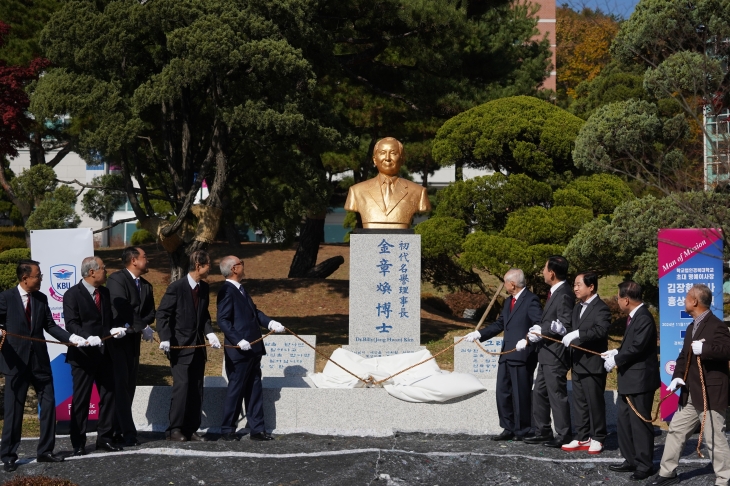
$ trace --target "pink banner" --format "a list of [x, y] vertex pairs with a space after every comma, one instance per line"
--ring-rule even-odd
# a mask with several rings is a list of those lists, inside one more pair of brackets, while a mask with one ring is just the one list
[[715, 229], [702, 228], [700, 229], [661, 229], [658, 233], [658, 253], [659, 257], [658, 266], [658, 275], [660, 279], [665, 275], [673, 270], [678, 266], [685, 263], [697, 254], [701, 253], [719, 240], [722, 240], [721, 230]]

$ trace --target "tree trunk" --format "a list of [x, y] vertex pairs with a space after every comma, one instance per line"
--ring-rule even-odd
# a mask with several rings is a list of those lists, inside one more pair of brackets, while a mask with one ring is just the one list
[[428, 186], [428, 170], [424, 170], [424, 171], [422, 174], [422, 187], [427, 188]]
[[307, 278], [315, 278], [322, 279], [326, 278], [336, 271], [344, 262], [344, 257], [338, 255], [334, 257], [328, 259], [315, 266], [309, 270], [305, 276]]
[[[288, 276], [290, 278], [304, 278], [308, 276], [308, 272], [315, 266], [317, 259], [319, 247], [320, 243], [324, 240], [324, 229], [325, 215], [321, 214], [314, 216], [307, 216], [300, 232], [299, 244], [292, 262]], [[328, 274], [317, 278], [325, 278]], [[336, 270], [335, 267], [330, 274]]]

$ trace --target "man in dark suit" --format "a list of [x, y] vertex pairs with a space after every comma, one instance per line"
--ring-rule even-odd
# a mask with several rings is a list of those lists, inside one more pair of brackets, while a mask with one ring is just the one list
[[221, 436], [222, 440], [237, 440], [236, 430], [244, 402], [251, 440], [265, 441], [274, 439], [265, 431], [263, 407], [263, 393], [261, 379], [261, 357], [266, 354], [263, 342], [249, 344], [262, 337], [261, 326], [279, 333], [285, 330], [284, 326], [269, 317], [257, 308], [241, 284], [245, 275], [243, 260], [234, 256], [226, 256], [220, 262], [221, 272], [226, 279], [218, 294], [217, 301], [217, 311], [218, 323], [225, 336], [225, 343], [239, 348], [225, 348], [225, 364], [228, 381], [227, 395], [224, 404]]
[[113, 365], [108, 349], [103, 344], [101, 338], [112, 335], [118, 338], [123, 335], [124, 328], [112, 328], [112, 319], [111, 300], [109, 292], [103, 285], [106, 281], [106, 271], [103, 261], [97, 257], [87, 257], [82, 261], [81, 270], [82, 280], [64, 293], [63, 307], [66, 329], [86, 339], [91, 347], [84, 349], [72, 347], [68, 351], [66, 360], [71, 366], [73, 389], [70, 423], [70, 438], [75, 455], [85, 455], [86, 433], [92, 388], [95, 382], [99, 393], [99, 403], [96, 446], [97, 450], [118, 451], [123, 449], [112, 443], [114, 409], [114, 388]]
[[111, 340], [108, 345], [114, 367], [115, 391], [115, 443], [122, 443], [126, 446], [138, 446], [137, 433], [132, 414], [132, 405], [136, 389], [136, 384], [139, 362], [141, 338], [152, 342], [153, 331], [149, 325], [155, 320], [155, 309], [152, 285], [141, 276], [148, 272], [146, 252], [140, 247], [126, 247], [122, 253], [122, 262], [126, 268], [110, 274], [107, 284], [112, 303], [113, 324], [115, 328], [125, 328], [125, 334], [122, 338]]
[[[543, 269], [544, 280], [550, 287], [540, 323], [530, 329], [529, 340], [536, 345], [539, 365], [532, 395], [533, 417], [536, 429], [536, 436], [525, 439], [525, 443], [536, 444], [542, 443], [547, 446], [557, 448], [569, 443], [573, 440], [570, 412], [567, 389], [567, 372], [570, 367], [570, 354], [561, 343], [542, 339], [533, 332], [557, 339], [563, 337], [552, 330], [553, 321], [567, 329], [571, 328], [572, 314], [576, 297], [570, 285], [565, 282], [570, 264], [563, 256], [555, 255], [549, 257]], [[553, 437], [551, 422], [551, 410], [555, 425], [556, 437]]]
[[625, 462], [619, 465], [610, 465], [609, 469], [618, 472], [633, 472], [631, 480], [644, 480], [653, 474], [654, 427], [652, 423], [645, 422], [631, 409], [627, 401], [629, 400], [642, 416], [647, 418], [651, 417], [654, 395], [660, 384], [659, 362], [657, 356], [657, 333], [654, 319], [642, 301], [642, 288], [633, 281], [619, 283], [617, 301], [622, 312], [628, 314], [624, 336], [620, 348], [604, 353], [604, 367], [609, 373], [614, 367], [618, 367], [618, 435], [619, 447]]
[[522, 440], [530, 434], [532, 413], [531, 404], [531, 393], [534, 371], [537, 364], [537, 356], [533, 347], [526, 349], [525, 337], [532, 326], [540, 323], [542, 312], [538, 297], [525, 288], [526, 283], [523, 271], [518, 269], [511, 269], [504, 275], [505, 289], [511, 296], [505, 300], [501, 315], [496, 322], [485, 328], [468, 334], [465, 340], [470, 342], [476, 340], [485, 341], [504, 331], [502, 350], [517, 348], [517, 352], [500, 356], [497, 377], [497, 407], [501, 426], [504, 430], [501, 434], [494, 436], [491, 440]]
[[[35, 388], [40, 408], [40, 436], [37, 448], [37, 462], [62, 462], [63, 458], [54, 455], [56, 418], [56, 408], [52, 378], [52, 371], [46, 343], [36, 342], [8, 335], [1, 350], [0, 359], [0, 370], [5, 377], [4, 416], [0, 454], [6, 472], [17, 470], [17, 450], [21, 442], [23, 412], [29, 384]], [[84, 346], [88, 345], [84, 339], [76, 335], [71, 335], [55, 323], [45, 295], [39, 291], [42, 279], [38, 261], [22, 260], [17, 264], [16, 273], [19, 282], [18, 286], [0, 293], [0, 337], [5, 330], [12, 334], [44, 339], [44, 330], [59, 341]]]
[[[679, 408], [672, 418], [667, 435], [658, 475], [646, 485], [665, 485], [680, 483], [677, 471], [680, 457], [686, 442], [693, 434], [702, 421], [704, 409], [703, 389], [696, 358], [700, 357], [705, 386], [708, 412], [705, 420], [703, 438], [716, 476], [715, 485], [726, 485], [730, 479], [730, 450], [725, 432], [730, 375], [728, 364], [730, 357], [730, 332], [727, 325], [711, 313], [712, 292], [705, 284], [696, 284], [688, 291], [685, 301], [685, 310], [694, 319], [686, 331], [682, 350], [677, 358], [672, 381], [666, 389], [672, 393], [681, 386]], [[686, 383], [683, 378], [688, 367]]]
[[[562, 450], [570, 452], [587, 450], [589, 454], [598, 454], [602, 452], [607, 433], [604, 394], [606, 382], [606, 372], [602, 357], [572, 348], [572, 374], [573, 400], [577, 439], [562, 446]], [[564, 334], [563, 344], [567, 349], [571, 343], [600, 354], [608, 350], [608, 329], [611, 323], [611, 314], [607, 304], [598, 296], [598, 275], [594, 272], [585, 272], [575, 278], [573, 290], [580, 303], [574, 307], [571, 321], [572, 331], [557, 324], [553, 330], [559, 334]]]
[[167, 440], [178, 441], [206, 441], [205, 437], [201, 436], [196, 432], [200, 429], [203, 398], [204, 373], [207, 356], [206, 347], [182, 349], [174, 349], [170, 346], [199, 346], [205, 344], [205, 335], [212, 347], [218, 349], [222, 345], [213, 331], [208, 305], [209, 301], [209, 285], [204, 280], [208, 275], [210, 268], [210, 257], [206, 251], [195, 251], [190, 255], [189, 274], [169, 285], [160, 303], [156, 316], [158, 333], [161, 340], [160, 349], [165, 351], [170, 361], [173, 380], [172, 394], [169, 415], [169, 426], [166, 433]]

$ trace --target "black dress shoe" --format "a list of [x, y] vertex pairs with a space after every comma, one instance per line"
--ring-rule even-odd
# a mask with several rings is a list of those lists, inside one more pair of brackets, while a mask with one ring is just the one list
[[189, 439], [191, 441], [207, 442], [209, 440], [208, 439], [196, 433], [192, 433]]
[[256, 441], [270, 441], [275, 439], [272, 436], [265, 432], [258, 432], [260, 433], [252, 434], [250, 435], [250, 439]]
[[115, 433], [112, 438], [111, 442], [115, 444], [121, 444], [125, 443], [125, 440], [122, 434], [116, 433]]
[[63, 462], [65, 458], [57, 456], [56, 456], [52, 453], [45, 453], [38, 456], [37, 457], [37, 462], [54, 463], [59, 462]]
[[653, 471], [644, 472], [640, 471], [635, 471], [629, 478], [630, 480], [635, 481], [641, 481], [646, 479], [652, 476]]
[[75, 447], [73, 450], [73, 456], [82, 456], [87, 454], [85, 447], [86, 446], [82, 446], [78, 447]]
[[97, 451], [104, 450], [110, 452], [116, 452], [121, 451], [124, 449], [120, 446], [118, 446], [111, 443], [111, 442], [106, 441], [104, 442], [97, 442], [96, 445], [96, 449]]
[[532, 437], [528, 437], [524, 438], [524, 442], [528, 444], [537, 444], [541, 443], [548, 442], [554, 439], [554, 438], [552, 434], [548, 435], [536, 435]]
[[4, 463], [4, 471], [7, 472], [12, 472], [16, 470], [17, 469], [17, 465], [16, 461], [12, 460]]
[[129, 438], [131, 439], [127, 439], [123, 442], [123, 446], [126, 447], [135, 447], [141, 445], [140, 442], [138, 442], [136, 438]]
[[563, 439], [559, 437], [555, 437], [555, 438], [549, 441], [542, 443], [542, 445], [547, 447], [554, 448], [561, 448], [562, 446], [571, 442], [571, 440], [569, 440]]
[[[619, 465], [609, 465], [609, 470], [616, 472], [632, 472], [636, 471], [636, 467], [634, 466], [629, 465], [629, 464], [625, 462]], [[650, 474], [646, 476], [647, 478]]]
[[180, 429], [174, 429], [170, 431], [170, 435], [166, 439], [172, 441], [184, 442], [188, 440], [186, 436], [184, 435]]
[[657, 475], [654, 479], [646, 483], [646, 486], [667, 486], [679, 483], [681, 479], [677, 476], [671, 477], [664, 477]]
[[503, 432], [498, 435], [491, 437], [492, 442], [493, 441], [505, 441], [514, 439], [515, 437], [514, 433], [507, 431], [508, 430], [503, 430]]
[[229, 441], [236, 441], [240, 440], [240, 436], [239, 436], [234, 432], [231, 432], [227, 433], [223, 434], [222, 433], [218, 440]]

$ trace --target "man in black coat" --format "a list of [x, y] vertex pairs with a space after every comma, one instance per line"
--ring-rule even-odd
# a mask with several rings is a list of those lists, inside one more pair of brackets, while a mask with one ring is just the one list
[[[8, 335], [0, 352], [0, 370], [5, 377], [4, 416], [0, 454], [6, 472], [13, 472], [17, 467], [17, 450], [21, 442], [23, 412], [29, 384], [34, 385], [40, 407], [40, 436], [37, 447], [37, 462], [61, 462], [63, 458], [54, 455], [56, 418], [56, 409], [51, 366], [46, 344]], [[5, 332], [44, 340], [44, 330], [60, 341], [81, 346], [88, 345], [84, 339], [76, 335], [71, 335], [55, 323], [45, 295], [39, 291], [42, 279], [38, 261], [22, 260], [17, 264], [16, 273], [19, 285], [0, 293], [0, 336]]]
[[624, 459], [622, 464], [608, 466], [612, 470], [618, 472], [633, 472], [631, 480], [644, 480], [653, 474], [654, 428], [652, 423], [645, 422], [629, 407], [628, 399], [642, 416], [647, 418], [651, 417], [654, 395], [660, 384], [659, 362], [657, 356], [657, 333], [654, 318], [642, 301], [642, 288], [634, 281], [625, 281], [618, 285], [617, 302], [622, 312], [627, 315], [626, 329], [620, 348], [604, 353], [604, 367], [608, 373], [616, 366], [618, 373], [618, 434], [619, 448]]
[[[190, 256], [190, 271], [186, 276], [170, 284], [161, 300], [156, 316], [158, 333], [161, 341], [160, 348], [165, 351], [170, 361], [173, 383], [169, 417], [169, 426], [166, 433], [167, 440], [178, 441], [206, 441], [204, 437], [197, 434], [201, 421], [205, 364], [207, 360], [207, 353], [204, 345], [206, 336], [212, 348], [221, 348], [220, 342], [213, 331], [209, 309], [209, 285], [204, 280], [208, 275], [210, 268], [210, 257], [206, 251], [195, 251]], [[175, 346], [201, 346], [196, 348], [174, 349]]]
[[468, 334], [465, 340], [470, 342], [477, 340], [484, 341], [504, 332], [502, 351], [517, 348], [517, 352], [500, 356], [497, 378], [496, 395], [500, 426], [505, 430], [491, 440], [522, 440], [530, 434], [532, 417], [531, 400], [531, 393], [534, 371], [537, 364], [537, 355], [534, 351], [534, 347], [526, 348], [525, 338], [530, 328], [541, 321], [542, 311], [538, 297], [527, 289], [523, 270], [511, 269], [504, 275], [505, 289], [511, 296], [505, 300], [501, 314], [497, 321], [485, 328]]
[[[572, 348], [572, 376], [574, 415], [577, 439], [561, 447], [565, 452], [586, 451], [590, 454], [598, 454], [602, 452], [607, 433], [604, 396], [606, 381], [606, 373], [603, 357]], [[559, 334], [564, 334], [563, 344], [567, 349], [571, 343], [598, 353], [606, 352], [608, 347], [608, 329], [611, 323], [611, 314], [607, 304], [598, 296], [598, 275], [594, 272], [585, 272], [575, 278], [573, 290], [580, 303], [574, 307], [571, 322], [572, 331], [557, 325], [553, 329]]]
[[120, 329], [112, 328], [112, 319], [111, 298], [108, 290], [103, 285], [106, 281], [106, 271], [103, 261], [97, 257], [87, 257], [82, 261], [81, 270], [82, 280], [64, 293], [63, 308], [66, 330], [86, 339], [91, 347], [82, 349], [75, 347], [69, 348], [66, 359], [71, 367], [73, 390], [70, 423], [70, 436], [74, 455], [85, 455], [86, 431], [93, 385], [96, 383], [99, 395], [99, 401], [96, 450], [119, 451], [123, 449], [113, 444], [114, 390], [113, 364], [107, 346], [103, 345], [102, 338], [112, 335], [120, 336]]
[[124, 328], [123, 337], [109, 341], [108, 345], [114, 367], [115, 389], [115, 442], [130, 446], [138, 446], [137, 433], [132, 414], [132, 405], [136, 389], [136, 384], [139, 362], [141, 338], [152, 342], [153, 331], [149, 325], [155, 320], [155, 309], [152, 285], [141, 276], [148, 272], [146, 251], [139, 247], [126, 247], [122, 253], [122, 262], [126, 268], [110, 274], [106, 285], [111, 297], [114, 328]]
[[225, 335], [225, 343], [239, 348], [225, 348], [225, 362], [228, 385], [227, 395], [224, 404], [221, 436], [222, 440], [238, 440], [236, 433], [237, 424], [241, 415], [244, 402], [251, 440], [264, 441], [273, 439], [265, 430], [263, 407], [263, 392], [261, 378], [261, 357], [267, 353], [263, 342], [251, 343], [262, 337], [261, 327], [280, 333], [285, 330], [284, 326], [257, 309], [252, 300], [241, 284], [244, 275], [244, 264], [240, 258], [233, 256], [226, 256], [220, 262], [221, 272], [226, 279], [218, 294], [217, 301], [217, 311], [218, 323]]
[[687, 441], [703, 421], [704, 407], [703, 388], [697, 361], [699, 356], [703, 374], [705, 395], [707, 400], [707, 414], [704, 423], [703, 440], [716, 476], [714, 485], [727, 485], [730, 478], [730, 450], [726, 434], [726, 414], [730, 384], [730, 371], [728, 365], [730, 358], [730, 332], [726, 323], [715, 316], [710, 309], [713, 297], [711, 290], [705, 284], [696, 284], [687, 293], [685, 300], [685, 310], [694, 319], [686, 331], [682, 350], [677, 358], [672, 381], [667, 388], [671, 393], [681, 387], [679, 407], [672, 418], [667, 435], [658, 475], [646, 484], [665, 486], [681, 482], [676, 473], [680, 457]]
[[[563, 256], [555, 255], [549, 257], [543, 269], [544, 282], [550, 286], [540, 324], [530, 329], [529, 340], [535, 344], [539, 363], [532, 396], [533, 417], [536, 429], [536, 436], [525, 439], [525, 443], [536, 444], [541, 443], [549, 447], [558, 448], [571, 442], [573, 438], [567, 388], [567, 373], [570, 367], [570, 354], [561, 343], [542, 339], [533, 332], [558, 339], [563, 337], [551, 329], [559, 324], [567, 329], [571, 328], [572, 314], [576, 298], [570, 284], [566, 282], [569, 264]], [[551, 422], [551, 410], [555, 425], [556, 437], [553, 437]]]

